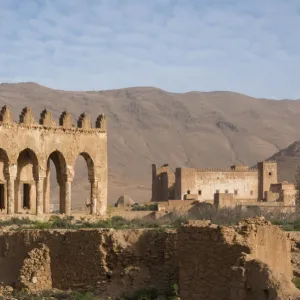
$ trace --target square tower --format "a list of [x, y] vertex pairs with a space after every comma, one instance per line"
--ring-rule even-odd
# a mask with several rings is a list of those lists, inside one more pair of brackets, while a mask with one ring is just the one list
[[266, 195], [265, 197], [266, 192], [270, 191], [270, 188], [271, 184], [274, 184], [278, 182], [277, 162], [275, 161], [261, 161], [263, 162], [258, 162], [258, 181], [259, 191], [258, 196], [259, 196], [258, 200], [266, 200]]

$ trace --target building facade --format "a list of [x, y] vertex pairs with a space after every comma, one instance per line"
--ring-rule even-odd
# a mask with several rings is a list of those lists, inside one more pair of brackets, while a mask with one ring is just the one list
[[293, 199], [294, 185], [278, 183], [277, 170], [277, 163], [274, 161], [263, 161], [258, 163], [256, 168], [249, 168], [248, 166], [236, 165], [228, 169], [207, 169], [185, 168], [177, 168], [173, 173], [167, 164], [159, 168], [152, 164], [152, 201], [157, 202], [171, 200], [197, 200], [201, 202], [213, 202], [216, 194], [228, 194], [236, 203], [264, 201], [284, 201], [284, 195], [290, 199]]
[[40, 114], [40, 119], [36, 121], [30, 108], [24, 108], [17, 123], [13, 121], [11, 110], [8, 106], [4, 106], [0, 113], [0, 212], [4, 214], [15, 214], [22, 213], [37, 214], [50, 213], [50, 159], [55, 164], [56, 176], [60, 191], [60, 213], [71, 215], [71, 188], [74, 175], [75, 161], [78, 155], [84, 156], [88, 169], [88, 178], [91, 184], [90, 207], [92, 214], [104, 214], [107, 206], [107, 129], [106, 118], [102, 113], [96, 120], [95, 128], [92, 127], [90, 119], [85, 113], [81, 114], [75, 126], [69, 113], [65, 111], [61, 114], [58, 124], [53, 120], [51, 112], [45, 110]]

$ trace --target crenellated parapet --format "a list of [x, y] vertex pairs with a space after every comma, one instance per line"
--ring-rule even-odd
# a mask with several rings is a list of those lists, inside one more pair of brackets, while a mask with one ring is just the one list
[[58, 129], [61, 128], [65, 130], [73, 130], [96, 131], [100, 131], [107, 132], [107, 120], [105, 114], [100, 114], [97, 118], [95, 122], [95, 127], [92, 126], [91, 119], [84, 111], [79, 117], [76, 125], [73, 124], [73, 120], [72, 116], [69, 112], [65, 111], [60, 115], [58, 122], [55, 121], [52, 116], [52, 113], [45, 108], [41, 113], [37, 123], [35, 119], [32, 109], [26, 106], [22, 111], [19, 117], [19, 122], [14, 122], [11, 110], [8, 105], [4, 105], [0, 112], [0, 126], [2, 125], [9, 124], [17, 126], [26, 126], [38, 128], [39, 127]]
[[257, 172], [257, 169], [251, 168], [236, 168], [238, 169], [228, 168], [198, 168], [196, 169], [192, 169], [195, 170], [197, 172], [227, 172], [231, 173], [246, 172]]

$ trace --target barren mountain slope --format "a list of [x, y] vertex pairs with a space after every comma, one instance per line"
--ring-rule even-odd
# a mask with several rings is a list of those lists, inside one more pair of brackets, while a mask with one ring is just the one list
[[[54, 118], [58, 119], [61, 112], [66, 109], [74, 115], [74, 124], [82, 111], [87, 112], [92, 117], [93, 123], [99, 113], [104, 112], [108, 117], [108, 127], [109, 183], [109, 202], [115, 202], [117, 197], [124, 193], [130, 194], [135, 201], [145, 201], [150, 199], [151, 176], [151, 163], [159, 164], [168, 163], [172, 166], [224, 167], [237, 162], [253, 165], [258, 160], [264, 159], [300, 138], [300, 101], [293, 101], [287, 100], [281, 101], [257, 99], [230, 92], [212, 92], [208, 93], [194, 92], [182, 94], [169, 93], [159, 89], [148, 87], [144, 87], [95, 92], [74, 92], [53, 90], [33, 83], [21, 83], [17, 84], [0, 84], [0, 105], [8, 104], [12, 107], [15, 120], [23, 107], [30, 106], [33, 110], [37, 120], [41, 111], [46, 107], [53, 112]], [[84, 203], [89, 187], [86, 177], [86, 168], [82, 162], [76, 169], [77, 176], [74, 181], [73, 198], [77, 197], [73, 203]], [[84, 182], [80, 175], [85, 177]]]
[[276, 160], [278, 164], [279, 174], [279, 180], [282, 181], [286, 180], [287, 181], [293, 182], [295, 181], [295, 177], [296, 171], [298, 166], [300, 166], [300, 141], [296, 141], [286, 148], [274, 154], [270, 159], [275, 160]]

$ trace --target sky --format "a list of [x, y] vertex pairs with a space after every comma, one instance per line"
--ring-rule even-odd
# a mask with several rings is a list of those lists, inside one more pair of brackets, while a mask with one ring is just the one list
[[205, 91], [233, 91], [256, 97], [282, 99], [300, 99], [300, 0], [21, 0], [0, 0], [0, 82], [35, 82], [55, 89], [72, 90], [98, 90], [113, 89], [136, 86], [153, 86], [172, 92]]

